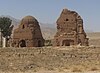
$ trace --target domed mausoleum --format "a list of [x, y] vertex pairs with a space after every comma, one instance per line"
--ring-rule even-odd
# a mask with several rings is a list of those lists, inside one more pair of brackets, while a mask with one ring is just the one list
[[53, 45], [56, 46], [65, 46], [76, 45], [80, 44], [82, 46], [88, 46], [88, 40], [90, 39], [88, 39], [83, 27], [83, 20], [79, 14], [77, 12], [68, 10], [69, 9], [63, 9], [63, 10], [60, 16], [57, 21], [57, 32], [55, 36], [54, 37], [54, 41]]
[[41, 30], [39, 24], [39, 23], [34, 17], [30, 16], [27, 16], [22, 19], [18, 28], [14, 30], [12, 42], [12, 46], [15, 47], [40, 47], [44, 46], [44, 40], [42, 36]]

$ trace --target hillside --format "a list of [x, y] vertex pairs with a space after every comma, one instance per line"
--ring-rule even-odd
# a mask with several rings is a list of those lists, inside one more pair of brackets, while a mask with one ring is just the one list
[[[53, 39], [55, 34], [56, 34], [56, 23], [51, 24], [45, 23], [39, 23], [41, 28], [41, 29], [44, 39]], [[99, 46], [100, 44], [99, 45], [100, 41], [100, 32], [94, 32], [88, 31], [90, 32], [87, 32], [87, 36], [89, 39], [89, 44], [92, 45]], [[9, 17], [12, 21], [12, 25], [14, 25], [14, 29], [18, 27], [18, 25], [20, 22], [20, 20], [12, 17], [10, 16], [5, 16], [6, 17]], [[4, 17], [4, 14], [3, 16], [2, 14], [1, 18], [2, 17]], [[89, 30], [85, 30], [87, 31]]]
[[100, 46], [100, 32], [94, 32], [90, 33], [87, 33], [87, 35], [89, 38], [89, 44], [91, 45]]

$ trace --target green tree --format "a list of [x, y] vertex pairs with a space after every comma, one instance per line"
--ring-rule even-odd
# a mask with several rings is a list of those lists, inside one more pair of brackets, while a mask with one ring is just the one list
[[[11, 26], [12, 20], [10, 18], [4, 17], [0, 17], [0, 27], [2, 35], [5, 39], [7, 39], [8, 39], [9, 35], [10, 37], [12, 32], [13, 26], [12, 24]], [[6, 44], [6, 43], [5, 42], [5, 44]], [[6, 40], [5, 40], [5, 41], [6, 41]]]

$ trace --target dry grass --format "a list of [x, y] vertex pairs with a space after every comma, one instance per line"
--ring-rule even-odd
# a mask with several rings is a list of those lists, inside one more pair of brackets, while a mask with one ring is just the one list
[[74, 72], [82, 72], [82, 70], [77, 68], [75, 68], [71, 71]]
[[[59, 48], [53, 49], [53, 47], [48, 47], [50, 48], [43, 47], [45, 48], [40, 49], [42, 48], [32, 48], [18, 49], [10, 48], [0, 49], [1, 54], [0, 61], [1, 64], [0, 65], [1, 69], [0, 67], [0, 70], [4, 69], [2, 70], [6, 71], [4, 70], [9, 70], [13, 71], [13, 70], [12, 70], [10, 69], [14, 69], [14, 70], [15, 71], [16, 68], [18, 70], [24, 70], [24, 72], [16, 71], [18, 73], [40, 73], [37, 71], [42, 71], [41, 68], [42, 66], [44, 71], [57, 71], [61, 73], [65, 73], [66, 71], [66, 73], [75, 72], [80, 72], [80, 73], [84, 71], [99, 71], [100, 69], [100, 47], [65, 47], [61, 48], [62, 50], [57, 49]], [[9, 72], [4, 72], [6, 73], [11, 73]], [[14, 72], [12, 72], [12, 73], [16, 73]], [[44, 72], [47, 73], [49, 72]], [[55, 72], [50, 72], [53, 73]], [[40, 52], [41, 50], [41, 54]], [[13, 68], [15, 67], [15, 69]], [[55, 69], [56, 68], [58, 69]], [[0, 72], [1, 73], [3, 72]]]
[[82, 72], [84, 68], [85, 67], [78, 65], [80, 66], [72, 66], [72, 67], [71, 71], [74, 72]]
[[91, 67], [90, 71], [98, 71], [99, 70], [98, 67]]

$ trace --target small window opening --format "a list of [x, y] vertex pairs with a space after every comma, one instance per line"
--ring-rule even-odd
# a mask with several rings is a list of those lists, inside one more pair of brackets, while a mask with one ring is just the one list
[[65, 20], [68, 21], [68, 19]]

